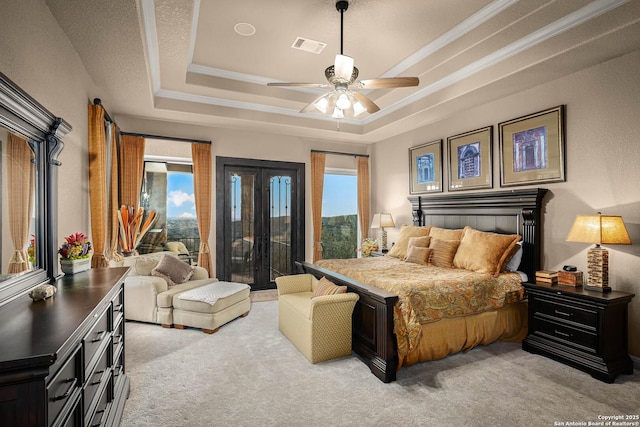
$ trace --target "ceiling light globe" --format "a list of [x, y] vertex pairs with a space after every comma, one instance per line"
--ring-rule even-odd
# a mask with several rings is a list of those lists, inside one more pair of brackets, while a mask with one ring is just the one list
[[336, 102], [336, 107], [337, 107], [342, 110], [348, 109], [351, 105], [351, 103], [347, 94], [345, 93], [341, 93], [338, 97], [337, 101]]

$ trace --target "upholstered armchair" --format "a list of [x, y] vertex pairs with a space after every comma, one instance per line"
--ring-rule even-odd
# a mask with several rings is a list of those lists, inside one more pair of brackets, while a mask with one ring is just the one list
[[276, 278], [279, 299], [278, 316], [279, 329], [312, 364], [332, 359], [351, 355], [352, 349], [352, 313], [359, 296], [354, 293], [342, 293], [312, 297], [319, 281], [313, 276], [309, 274], [301, 274]]

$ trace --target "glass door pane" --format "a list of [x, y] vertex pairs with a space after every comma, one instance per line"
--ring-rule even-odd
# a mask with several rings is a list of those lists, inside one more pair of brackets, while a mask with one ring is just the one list
[[292, 263], [291, 260], [291, 247], [292, 243], [291, 226], [292, 177], [279, 175], [272, 175], [268, 176], [269, 184], [269, 230], [268, 230], [270, 254], [269, 265], [269, 281], [272, 282], [278, 277], [285, 275], [291, 274]]
[[255, 282], [254, 278], [255, 266], [254, 247], [255, 225], [255, 206], [254, 202], [255, 186], [255, 174], [237, 172], [231, 174], [231, 281], [235, 282], [252, 284]]

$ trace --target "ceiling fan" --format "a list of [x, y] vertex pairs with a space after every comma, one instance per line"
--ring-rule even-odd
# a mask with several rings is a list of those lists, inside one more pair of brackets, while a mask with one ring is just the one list
[[266, 83], [269, 86], [308, 87], [333, 87], [334, 89], [318, 98], [301, 110], [301, 112], [311, 112], [316, 110], [325, 114], [329, 113], [333, 118], [357, 117], [366, 112], [373, 114], [381, 109], [374, 102], [358, 91], [362, 89], [382, 89], [417, 86], [420, 80], [416, 77], [396, 77], [371, 79], [357, 81], [359, 70], [354, 65], [354, 59], [343, 54], [343, 22], [344, 12], [348, 9], [349, 1], [336, 1], [336, 8], [340, 13], [341, 19], [340, 32], [340, 53], [336, 55], [334, 64], [325, 69], [325, 76], [329, 83]]

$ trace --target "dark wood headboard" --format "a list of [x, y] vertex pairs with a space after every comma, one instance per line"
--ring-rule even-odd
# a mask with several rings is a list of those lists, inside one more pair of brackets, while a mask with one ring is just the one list
[[518, 234], [522, 236], [523, 256], [519, 270], [525, 272], [530, 279], [535, 278], [535, 272], [540, 269], [542, 257], [541, 226], [542, 200], [548, 189], [532, 188], [520, 190], [482, 192], [476, 193], [451, 193], [408, 197], [412, 205], [413, 221], [414, 225], [431, 225], [451, 229], [462, 228], [468, 225], [478, 230], [509, 234]]

